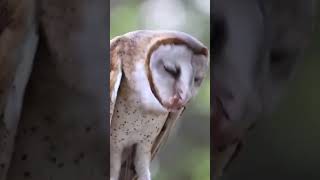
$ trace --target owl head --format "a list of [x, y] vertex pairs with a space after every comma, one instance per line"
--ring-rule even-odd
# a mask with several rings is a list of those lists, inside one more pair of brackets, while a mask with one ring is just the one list
[[208, 71], [209, 65], [208, 49], [199, 41], [190, 35], [182, 32], [162, 30], [139, 30], [133, 31], [117, 37], [111, 40], [111, 62], [110, 89], [114, 89], [110, 94], [111, 99], [115, 100], [121, 77], [121, 71], [125, 72], [124, 73], [130, 88], [134, 93], [133, 98], [138, 98], [143, 109], [151, 112], [160, 113], [177, 111], [184, 107], [197, 92], [201, 85]]
[[205, 73], [208, 67], [208, 62], [207, 58], [203, 55], [199, 54], [195, 54], [191, 49], [184, 45], [167, 44], [159, 46], [151, 55], [149, 65], [153, 83], [156, 90], [155, 94], [157, 94], [160, 102], [164, 107], [170, 111], [174, 111], [178, 110], [187, 104], [191, 98], [196, 94], [202, 82], [205, 77]]
[[209, 67], [209, 61], [207, 48], [198, 41], [189, 35], [181, 32], [165, 31], [167, 32], [161, 31], [163, 37], [157, 39], [151, 44], [147, 58], [148, 64], [149, 79], [154, 94], [163, 107], [169, 111], [177, 111], [186, 105], [192, 97], [196, 95], [204, 79]]

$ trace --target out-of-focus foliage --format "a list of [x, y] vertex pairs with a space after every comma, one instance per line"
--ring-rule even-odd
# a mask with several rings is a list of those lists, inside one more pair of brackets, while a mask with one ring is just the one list
[[[177, 126], [176, 131], [173, 132], [171, 137], [164, 147], [160, 150], [159, 155], [152, 163], [152, 169], [155, 180], [175, 179], [176, 180], [210, 180], [210, 92], [209, 75], [197, 96], [193, 101], [191, 106], [187, 109], [181, 121]], [[182, 31], [188, 33], [197, 38], [210, 48], [210, 0], [111, 0], [110, 37], [111, 38], [132, 31], [142, 29], [165, 29]]]
[[311, 46], [306, 53], [306, 57], [299, 67], [295, 78], [291, 83], [286, 94], [283, 98], [278, 110], [271, 118], [262, 120], [258, 124], [254, 131], [248, 136], [247, 143], [239, 157], [233, 163], [228, 174], [222, 180], [242, 179], [251, 180], [282, 180], [286, 179], [293, 180], [320, 180], [320, 174], [319, 168], [320, 162], [320, 69], [320, 13], [317, 7], [318, 13], [315, 30], [313, 34]]

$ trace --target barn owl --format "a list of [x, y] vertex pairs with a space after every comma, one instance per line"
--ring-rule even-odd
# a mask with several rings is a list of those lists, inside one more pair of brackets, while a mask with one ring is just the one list
[[111, 180], [119, 180], [121, 165], [130, 155], [124, 153], [124, 149], [134, 149], [133, 160], [133, 164], [138, 180], [150, 180], [151, 176], [149, 170], [150, 162], [167, 136], [170, 130], [182, 113], [190, 99], [195, 96], [208, 70], [208, 65], [209, 61], [207, 48], [200, 42], [191, 36], [185, 33], [176, 31], [160, 31], [142, 30], [128, 33], [124, 35], [116, 37], [110, 41], [110, 48], [111, 64], [110, 73], [110, 159], [111, 163], [110, 170]]

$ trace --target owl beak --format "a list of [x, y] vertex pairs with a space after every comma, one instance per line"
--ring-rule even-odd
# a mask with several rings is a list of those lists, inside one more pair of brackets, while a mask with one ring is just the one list
[[174, 112], [180, 110], [184, 105], [183, 101], [180, 95], [181, 94], [177, 94], [175, 95], [169, 99], [169, 102], [165, 104], [166, 108], [170, 111]]
[[188, 98], [187, 93], [185, 93], [182, 91], [178, 91], [174, 96], [169, 99], [169, 102], [167, 106], [168, 110], [173, 111], [177, 111], [179, 110], [187, 104], [188, 100]]
[[181, 88], [178, 88], [177, 90], [171, 98], [169, 98], [169, 101], [163, 103], [164, 107], [169, 111], [174, 112], [178, 111], [185, 106], [188, 102], [191, 96], [191, 94], [186, 87], [183, 91]]
[[191, 92], [186, 88], [185, 90], [180, 89], [177, 93], [177, 95], [179, 98], [181, 102], [180, 101], [181, 105], [181, 106], [185, 106], [189, 101], [191, 96]]

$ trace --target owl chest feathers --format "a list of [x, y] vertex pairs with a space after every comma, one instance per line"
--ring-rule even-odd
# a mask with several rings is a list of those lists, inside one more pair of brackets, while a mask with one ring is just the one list
[[146, 75], [144, 71], [142, 64], [137, 64], [135, 72], [134, 70], [129, 78], [123, 78], [118, 94], [113, 115], [113, 119], [111, 125], [111, 141], [118, 146], [120, 149], [138, 143], [143, 143], [151, 148], [153, 143], [163, 126], [167, 118], [168, 113], [160, 104], [154, 96], [151, 91], [148, 83]]

